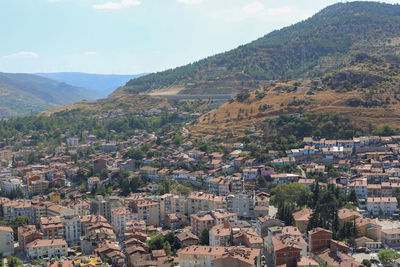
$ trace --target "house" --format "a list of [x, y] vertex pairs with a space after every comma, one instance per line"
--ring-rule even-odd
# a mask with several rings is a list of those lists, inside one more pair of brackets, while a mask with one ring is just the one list
[[307, 209], [303, 209], [295, 211], [292, 213], [295, 222], [295, 226], [298, 228], [301, 233], [305, 233], [307, 229], [308, 223], [313, 211], [311, 210], [313, 209], [305, 208]]
[[14, 253], [14, 232], [12, 228], [11, 227], [1, 226], [0, 227], [0, 241], [1, 239], [0, 246], [0, 252], [5, 256], [7, 256]]
[[159, 169], [148, 166], [142, 166], [139, 171], [141, 176], [144, 178], [149, 179], [158, 179], [158, 170]]
[[258, 169], [252, 168], [246, 168], [244, 169], [243, 170], [243, 178], [246, 180], [255, 180], [257, 177], [258, 173]]
[[176, 234], [175, 237], [177, 241], [180, 245], [183, 249], [183, 247], [187, 247], [198, 244], [199, 239], [197, 236], [190, 232], [183, 232]]
[[346, 222], [351, 222], [356, 221], [354, 220], [363, 216], [358, 212], [350, 209], [346, 209], [344, 208], [345, 209], [340, 209], [338, 212], [339, 224], [343, 224]]
[[89, 177], [87, 181], [88, 185], [88, 190], [90, 191], [99, 184], [100, 180], [100, 178], [98, 177]]
[[389, 229], [382, 229], [381, 233], [383, 234], [381, 236], [382, 244], [387, 246], [391, 248], [399, 248], [400, 246], [400, 228], [393, 228]]

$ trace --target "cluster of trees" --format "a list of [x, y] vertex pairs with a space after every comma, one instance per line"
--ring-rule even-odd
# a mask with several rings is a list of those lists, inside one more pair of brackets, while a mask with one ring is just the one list
[[268, 136], [265, 138], [272, 140], [276, 145], [283, 144], [290, 144], [309, 136], [322, 137], [330, 139], [350, 139], [355, 136], [359, 136], [365, 133], [365, 130], [356, 127], [347, 116], [336, 113], [330, 113], [323, 112], [319, 113], [311, 113], [303, 114], [300, 118], [293, 116], [282, 114], [277, 120], [265, 120], [264, 129], [268, 131]]
[[311, 190], [303, 185], [297, 183], [285, 184], [281, 184], [272, 189], [271, 194], [271, 201], [278, 209], [277, 217], [286, 223], [286, 225], [293, 225], [294, 221], [292, 214], [295, 209], [307, 207], [311, 208], [313, 212], [308, 224], [308, 230], [318, 227], [320, 227], [331, 230], [335, 239], [341, 240], [354, 238], [357, 236], [357, 232], [355, 222], [347, 222], [339, 225], [338, 210], [344, 207], [353, 208], [352, 204], [357, 204], [357, 196], [353, 190], [349, 195], [344, 194], [341, 190], [330, 184], [326, 187], [320, 187], [317, 179], [315, 184]]
[[[19, 232], [17, 231], [18, 227], [28, 225], [29, 223], [29, 217], [23, 216], [16, 216], [18, 217], [7, 220], [0, 220], [0, 225], [5, 226], [11, 227], [13, 229], [14, 233], [15, 233]], [[14, 240], [17, 241], [18, 235], [15, 234], [14, 236]]]
[[164, 249], [167, 255], [175, 255], [177, 251], [181, 247], [179, 243], [177, 241], [175, 237], [174, 231], [170, 231], [169, 233], [164, 236], [161, 234], [157, 235], [153, 237], [149, 240], [147, 242], [148, 245], [151, 250], [157, 250]]
[[136, 116], [128, 116], [124, 118], [105, 120], [100, 121], [92, 117], [85, 117], [71, 116], [68, 112], [58, 113], [54, 116], [49, 116], [34, 115], [6, 120], [0, 120], [0, 139], [11, 138], [20, 134], [32, 134], [32, 145], [36, 145], [41, 144], [47, 146], [52, 144], [57, 145], [64, 141], [64, 135], [68, 130], [72, 136], [81, 136], [82, 131], [86, 130], [95, 135], [100, 139], [113, 140], [125, 140], [135, 134], [135, 130], [141, 130], [154, 131], [162, 133], [170, 129], [170, 124], [174, 122], [178, 124], [185, 121], [185, 119], [180, 118], [177, 113], [169, 113], [165, 111], [160, 115], [149, 118]]

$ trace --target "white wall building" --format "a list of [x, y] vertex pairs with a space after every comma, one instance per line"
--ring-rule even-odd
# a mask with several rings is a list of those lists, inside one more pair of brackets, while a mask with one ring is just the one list
[[383, 215], [389, 215], [397, 212], [397, 199], [394, 197], [375, 197], [371, 198], [367, 198], [367, 205], [366, 205], [368, 212], [374, 215], [374, 216]]

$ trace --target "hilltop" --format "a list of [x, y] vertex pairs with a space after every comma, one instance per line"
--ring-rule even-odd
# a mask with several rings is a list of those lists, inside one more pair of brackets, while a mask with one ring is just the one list
[[124, 86], [115, 91], [112, 96], [128, 94], [147, 93], [156, 90], [166, 94], [169, 90], [183, 94], [222, 94], [237, 93], [245, 89], [256, 89], [267, 80], [285, 79], [314, 78], [348, 65], [355, 54], [366, 53], [374, 55], [392, 54], [399, 50], [400, 40], [398, 36], [400, 29], [400, 6], [373, 2], [352, 2], [350, 3], [339, 3], [328, 7], [308, 19], [291, 26], [270, 33], [259, 39], [230, 51], [213, 56], [188, 65], [144, 76], [130, 81]]
[[[251, 91], [245, 91], [237, 95], [235, 99], [208, 113], [194, 122], [190, 129], [194, 135], [214, 133], [223, 135], [228, 134], [234, 137], [240, 137], [250, 129], [266, 136], [279, 135], [283, 136], [292, 134], [297, 135], [313, 133], [310, 129], [317, 129], [319, 125], [308, 125], [311, 121], [301, 120], [302, 116], [316, 117], [316, 114], [324, 115], [331, 114], [336, 114], [341, 118], [336, 122], [345, 127], [362, 131], [367, 129], [370, 133], [372, 128], [387, 125], [400, 129], [400, 118], [398, 114], [400, 107], [400, 69], [400, 58], [396, 56], [389, 56], [382, 58], [372, 57], [365, 54], [359, 54], [348, 66], [332, 72], [318, 78], [305, 81], [295, 80], [280, 80], [267, 82], [262, 88]], [[285, 114], [297, 119], [292, 121], [290, 127], [286, 125], [277, 125], [273, 122]], [[320, 119], [319, 123], [324, 123], [324, 119]]]
[[22, 116], [30, 114], [30, 112], [36, 113], [48, 109], [63, 105], [67, 105], [83, 99], [95, 99], [99, 97], [97, 93], [83, 88], [74, 86], [35, 75], [19, 73], [0, 73], [0, 118], [6, 118], [16, 116]]

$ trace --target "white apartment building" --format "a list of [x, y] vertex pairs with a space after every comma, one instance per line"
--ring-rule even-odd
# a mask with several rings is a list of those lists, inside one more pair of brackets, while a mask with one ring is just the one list
[[139, 220], [138, 217], [138, 213], [136, 213], [132, 212], [129, 208], [125, 207], [119, 207], [121, 208], [116, 208], [111, 210], [111, 225], [112, 225], [114, 229], [116, 234], [120, 236], [125, 234], [126, 228], [126, 223], [129, 221], [135, 220], [135, 221]]
[[39, 240], [32, 241], [31, 243], [27, 244], [27, 256], [33, 258], [47, 258], [58, 257], [67, 256], [68, 254], [68, 249], [67, 242], [63, 239], [59, 239], [43, 240], [37, 239]]
[[14, 253], [14, 233], [12, 227], [0, 226], [0, 252], [3, 253], [3, 256], [7, 256]]
[[371, 198], [367, 198], [367, 203], [366, 205], [368, 212], [375, 216], [382, 215], [389, 215], [397, 212], [397, 199], [394, 197], [373, 197]]
[[15, 178], [8, 178], [3, 180], [2, 180], [0, 184], [1, 190], [2, 192], [9, 193], [16, 190], [21, 189], [21, 182], [19, 179]]
[[74, 244], [79, 244], [82, 231], [81, 230], [81, 223], [80, 216], [76, 215], [66, 215], [61, 218], [62, 223], [64, 227], [65, 239], [69, 244], [76, 243]]

